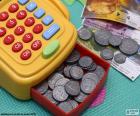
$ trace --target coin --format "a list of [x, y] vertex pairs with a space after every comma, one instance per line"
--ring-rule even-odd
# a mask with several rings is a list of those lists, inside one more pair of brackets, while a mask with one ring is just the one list
[[80, 92], [80, 94], [74, 98], [76, 101], [80, 103], [84, 101], [87, 96], [87, 95], [82, 92]]
[[127, 56], [121, 53], [119, 53], [114, 56], [114, 61], [119, 64], [121, 64], [125, 63]]
[[96, 84], [94, 80], [90, 78], [83, 78], [81, 84], [81, 88], [82, 92], [87, 93], [85, 94], [90, 94], [94, 89], [96, 86]]
[[53, 93], [53, 98], [58, 101], [61, 102], [65, 101], [68, 97], [68, 95], [65, 90], [64, 86], [58, 86], [54, 88]]
[[112, 34], [108, 31], [103, 30], [99, 30], [94, 33], [95, 37], [95, 41], [100, 45], [102, 46], [106, 46], [109, 45], [109, 39], [111, 38]]
[[84, 75], [82, 80], [87, 79], [87, 78], [91, 79], [95, 81], [95, 84], [97, 84], [99, 80], [99, 78], [96, 74], [92, 72], [89, 72]]
[[122, 41], [122, 39], [118, 36], [113, 35], [109, 40], [109, 44], [114, 47], [116, 47], [120, 45]]
[[67, 93], [71, 96], [77, 96], [80, 92], [80, 85], [78, 81], [74, 81], [72, 80], [68, 82], [65, 84], [65, 89]]
[[52, 93], [53, 95], [52, 91], [48, 90], [43, 96], [47, 97], [48, 100], [55, 104], [59, 104], [57, 103], [59, 102], [54, 99]]
[[93, 63], [93, 61], [91, 57], [87, 56], [82, 56], [84, 57], [81, 57], [78, 63], [80, 64], [78, 65], [84, 69], [88, 69], [90, 66], [91, 68], [91, 66]]
[[78, 31], [79, 38], [81, 38], [81, 39], [86, 41], [92, 38], [93, 33], [87, 28], [83, 27]]
[[55, 87], [60, 86], [65, 86], [65, 84], [70, 80], [66, 78], [62, 78], [56, 81], [58, 82], [55, 83]]
[[122, 43], [119, 47], [121, 52], [127, 55], [132, 55], [138, 52], [139, 46], [137, 42], [129, 38], [128, 39], [124, 39], [123, 38]]
[[68, 102], [72, 105], [73, 109], [75, 109], [78, 105], [78, 103], [74, 100], [69, 100]]
[[78, 80], [82, 78], [84, 73], [82, 69], [78, 66], [72, 66], [72, 68], [70, 70], [70, 74], [73, 79]]
[[88, 67], [88, 71], [90, 71], [90, 72], [95, 70], [97, 66], [95, 62], [94, 61], [89, 69]]
[[105, 71], [102, 67], [98, 65], [95, 71], [94, 72], [98, 77], [100, 79], [104, 76], [105, 72]]
[[71, 54], [66, 61], [66, 63], [71, 64], [73, 64], [77, 62], [80, 58], [80, 53], [76, 50], [74, 50]]
[[105, 49], [101, 51], [100, 56], [106, 60], [110, 60], [113, 59], [114, 55], [114, 53], [111, 49], [107, 48], [105, 48]]
[[65, 102], [61, 102], [58, 106], [59, 108], [65, 112], [70, 112], [72, 109], [73, 111], [73, 109], [72, 105], [68, 102], [67, 101]]
[[66, 77], [71, 78], [70, 71], [70, 69], [73, 67], [70, 65], [68, 65], [65, 67], [63, 72]]
[[65, 77], [63, 75], [59, 73], [57, 73], [53, 74], [50, 78], [49, 77], [48, 84], [51, 89], [54, 89], [55, 85], [55, 83], [60, 79]]
[[37, 91], [39, 91], [39, 93], [44, 94], [48, 89], [48, 83], [49, 82], [45, 81], [43, 82], [35, 88], [37, 88]]

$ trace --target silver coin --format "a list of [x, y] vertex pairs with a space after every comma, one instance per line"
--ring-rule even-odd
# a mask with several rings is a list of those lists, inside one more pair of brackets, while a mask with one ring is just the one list
[[89, 72], [84, 75], [82, 80], [87, 79], [87, 78], [91, 79], [95, 81], [95, 84], [97, 84], [99, 80], [99, 78], [96, 74], [92, 72]]
[[80, 94], [74, 98], [77, 102], [82, 103], [88, 95], [87, 95], [82, 92], [80, 92]]
[[80, 58], [79, 62], [78, 62], [80, 67], [84, 69], [88, 69], [90, 66], [91, 68], [91, 66], [93, 63], [93, 61], [91, 57], [87, 56], [84, 56]]
[[73, 67], [70, 65], [68, 65], [65, 67], [63, 72], [66, 77], [71, 78], [70, 71], [70, 69]]
[[72, 81], [72, 80], [68, 82], [65, 84], [65, 89], [67, 93], [71, 96], [77, 96], [80, 92], [80, 85], [78, 81]]
[[91, 39], [92, 38], [92, 34], [93, 34], [88, 28], [82, 27], [78, 32], [79, 38], [81, 38], [81, 39], [86, 41], [87, 40]]
[[127, 56], [121, 53], [119, 53], [114, 56], [114, 61], [119, 64], [121, 64], [125, 63]]
[[111, 38], [112, 34], [108, 31], [103, 30], [99, 30], [94, 33], [95, 37], [95, 41], [100, 45], [105, 46], [109, 45], [109, 39]]
[[127, 55], [132, 55], [138, 52], [139, 46], [137, 42], [129, 38], [128, 39], [124, 39], [123, 38], [122, 43], [119, 47], [121, 52]]
[[54, 88], [53, 93], [53, 98], [58, 101], [61, 102], [65, 101], [68, 97], [68, 95], [65, 90], [64, 86], [58, 86]]
[[44, 94], [48, 89], [48, 83], [49, 82], [45, 81], [43, 82], [39, 85], [36, 87], [37, 91], [42, 94]]
[[85, 78], [83, 77], [81, 84], [81, 88], [82, 92], [87, 93], [85, 94], [90, 94], [94, 89], [96, 87], [96, 83], [93, 79], [89, 78]]
[[78, 105], [78, 103], [74, 100], [69, 100], [68, 102], [72, 105], [73, 109], [75, 109]]
[[57, 103], [59, 102], [54, 99], [52, 93], [53, 95], [52, 91], [48, 90], [43, 96], [47, 97], [48, 100], [55, 104], [59, 104]]
[[94, 72], [99, 78], [100, 79], [104, 76], [105, 72], [104, 68], [102, 68], [102, 67], [98, 65], [95, 71]]
[[95, 62], [94, 61], [90, 68], [88, 68], [89, 73], [90, 72], [95, 70], [97, 66]]
[[71, 53], [71, 54], [66, 61], [67, 64], [74, 64], [80, 59], [80, 55], [79, 51], [75, 50]]
[[113, 35], [109, 40], [109, 44], [114, 47], [116, 47], [120, 45], [121, 45], [122, 39], [118, 36]]
[[57, 73], [53, 74], [50, 78], [49, 77], [48, 84], [51, 89], [54, 89], [55, 85], [55, 83], [60, 79], [65, 77], [63, 75], [59, 73]]
[[110, 60], [113, 59], [114, 55], [114, 53], [111, 49], [107, 48], [103, 50], [102, 50], [100, 54], [100, 56], [106, 60]]
[[58, 106], [60, 109], [67, 113], [71, 111], [72, 109], [73, 111], [73, 109], [72, 105], [68, 102], [67, 101], [65, 102], [61, 102]]
[[70, 74], [73, 79], [78, 80], [82, 78], [84, 73], [82, 69], [78, 66], [72, 66], [72, 68], [70, 70]]
[[55, 83], [55, 87], [60, 86], [65, 86], [65, 84], [70, 80], [66, 78], [62, 78], [60, 79]]

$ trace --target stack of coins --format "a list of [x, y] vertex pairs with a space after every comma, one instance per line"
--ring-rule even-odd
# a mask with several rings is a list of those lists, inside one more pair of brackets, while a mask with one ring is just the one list
[[87, 56], [82, 56], [81, 58], [81, 54], [76, 50], [75, 49], [72, 53], [62, 65], [46, 80], [36, 87], [36, 90], [45, 97], [51, 102], [56, 105], [62, 110], [67, 113], [73, 110], [74, 109], [87, 98], [88, 95], [93, 92], [96, 86], [104, 75], [105, 73], [105, 72], [104, 68], [103, 68], [95, 63], [95, 62], [91, 57]]
[[[113, 34], [109, 31], [103, 30], [97, 30], [97, 31], [93, 33], [91, 30], [86, 27], [81, 27], [83, 28], [80, 28], [78, 32], [79, 38], [85, 41], [90, 40], [92, 44], [93, 43], [97, 43], [100, 47], [104, 47], [106, 49], [101, 50], [100, 55], [103, 59], [108, 60], [112, 60], [113, 58], [115, 62], [119, 64], [125, 63], [127, 56], [131, 56], [137, 53], [139, 49], [139, 46], [137, 42], [130, 38], [122, 38], [116, 35], [111, 35]], [[118, 50], [122, 53], [116, 54], [115, 55], [113, 50], [114, 48]], [[112, 47], [113, 49], [110, 48]], [[109, 46], [111, 47], [108, 47]], [[122, 58], [119, 58], [120, 57]]]

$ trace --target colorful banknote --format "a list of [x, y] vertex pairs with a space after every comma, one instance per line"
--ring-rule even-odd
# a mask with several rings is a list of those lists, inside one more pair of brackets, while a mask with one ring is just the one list
[[140, 14], [139, 16], [140, 12], [140, 0], [87, 0], [87, 4], [86, 5], [83, 13], [83, 17], [87, 18], [91, 18], [102, 19], [110, 20], [121, 23], [125, 24], [132, 27], [140, 30]]
[[[135, 39], [140, 46], [140, 31], [137, 30], [124, 25], [119, 24], [107, 21], [98, 20], [94, 19], [85, 19], [83, 24], [84, 26], [89, 28], [90, 29], [94, 32], [100, 29], [108, 30], [109, 31], [114, 35], [120, 36], [122, 39], [125, 38], [130, 38]], [[136, 54], [132, 56], [128, 57], [127, 58], [125, 63], [121, 64], [116, 63], [114, 60], [110, 60], [107, 62], [111, 63], [112, 66], [126, 76], [133, 81], [136, 80], [137, 77], [140, 76], [140, 50], [139, 48], [139, 52]], [[79, 38], [78, 40], [80, 43], [88, 48], [98, 55], [100, 56], [100, 51], [101, 51], [106, 47], [103, 47], [99, 45], [95, 42], [91, 41], [92, 40], [86, 41], [82, 40]], [[112, 49], [115, 53], [116, 54], [120, 52], [119, 49], [113, 48], [109, 46], [108, 47]]]

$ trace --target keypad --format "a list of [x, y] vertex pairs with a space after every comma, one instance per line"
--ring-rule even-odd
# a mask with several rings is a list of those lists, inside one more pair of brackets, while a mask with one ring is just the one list
[[8, 19], [9, 15], [8, 12], [1, 12], [0, 15], [0, 21], [4, 21]]
[[50, 26], [50, 28], [43, 33], [43, 37], [47, 40], [49, 39], [57, 33], [60, 29], [59, 25], [55, 24], [54, 24]]
[[0, 30], [0, 37], [3, 37], [6, 33], [6, 29], [3, 27], [1, 27]]
[[28, 33], [23, 36], [23, 41], [24, 43], [28, 43], [32, 41], [33, 39], [33, 34], [32, 33]]
[[16, 26], [17, 24], [17, 23], [16, 19], [9, 19], [6, 24], [7, 28], [12, 28]]
[[14, 30], [15, 35], [22, 35], [25, 31], [25, 27], [23, 26], [18, 26], [17, 28], [16, 26], [15, 32]]
[[30, 0], [18, 0], [18, 3], [22, 5], [24, 5]]
[[24, 50], [21, 54], [20, 56], [22, 60], [28, 60], [31, 56], [32, 54], [30, 50], [28, 49], [26, 50]]
[[8, 35], [5, 37], [3, 42], [5, 43], [3, 44], [9, 45], [13, 43], [15, 39], [14, 35], [10, 34], [11, 35]]
[[37, 7], [37, 4], [34, 2], [30, 2], [26, 7], [26, 8], [29, 12], [33, 12]]
[[34, 26], [35, 20], [33, 17], [30, 17], [26, 19], [24, 24], [28, 27], [32, 26], [33, 24]]
[[16, 18], [17, 16], [17, 19], [21, 20], [25, 18], [27, 15], [26, 11], [24, 10], [22, 10], [18, 12]]
[[44, 15], [45, 15], [45, 10], [41, 8], [39, 9], [36, 11], [35, 10], [34, 16], [39, 19], [40, 18]]
[[49, 16], [45, 16], [42, 21], [42, 23], [46, 25], [47, 26], [49, 25], [53, 22], [54, 18], [53, 20], [52, 16], [48, 15]]
[[[18, 2], [16, 3], [10, 3], [7, 9], [7, 10], [0, 12], [0, 22], [5, 23], [5, 27], [0, 27], [0, 36], [3, 40], [3, 44], [8, 47], [8, 45], [14, 54], [20, 53], [19, 54], [21, 55], [19, 57], [23, 60], [28, 60], [35, 55], [32, 55], [32, 54], [39, 50], [42, 50], [42, 52], [45, 57], [49, 57], [53, 55], [57, 50], [58, 49], [60, 44], [58, 40], [53, 41], [51, 42], [47, 45], [48, 40], [52, 41], [51, 40], [51, 36], [52, 37], [57, 34], [57, 33], [60, 29], [60, 28], [59, 24], [57, 24], [52, 16], [42, 8], [38, 6], [36, 2], [27, 0], [18, 0]], [[46, 45], [48, 46], [43, 46], [43, 45], [42, 41], [46, 41]], [[26, 28], [30, 28], [30, 32], [28, 32], [27, 33]], [[27, 48], [25, 47], [27, 44], [31, 45]], [[42, 48], [45, 47], [44, 51], [40, 48]], [[14, 17], [10, 17], [10, 15], [16, 16]], [[11, 33], [10, 33], [6, 30], [10, 30]], [[25, 6], [25, 8], [20, 7], [22, 6]], [[37, 37], [40, 36], [39, 38]], [[29, 15], [28, 13], [29, 11]]]
[[20, 42], [16, 42], [13, 46], [12, 48], [13, 52], [20, 52], [23, 48], [23, 44]]

